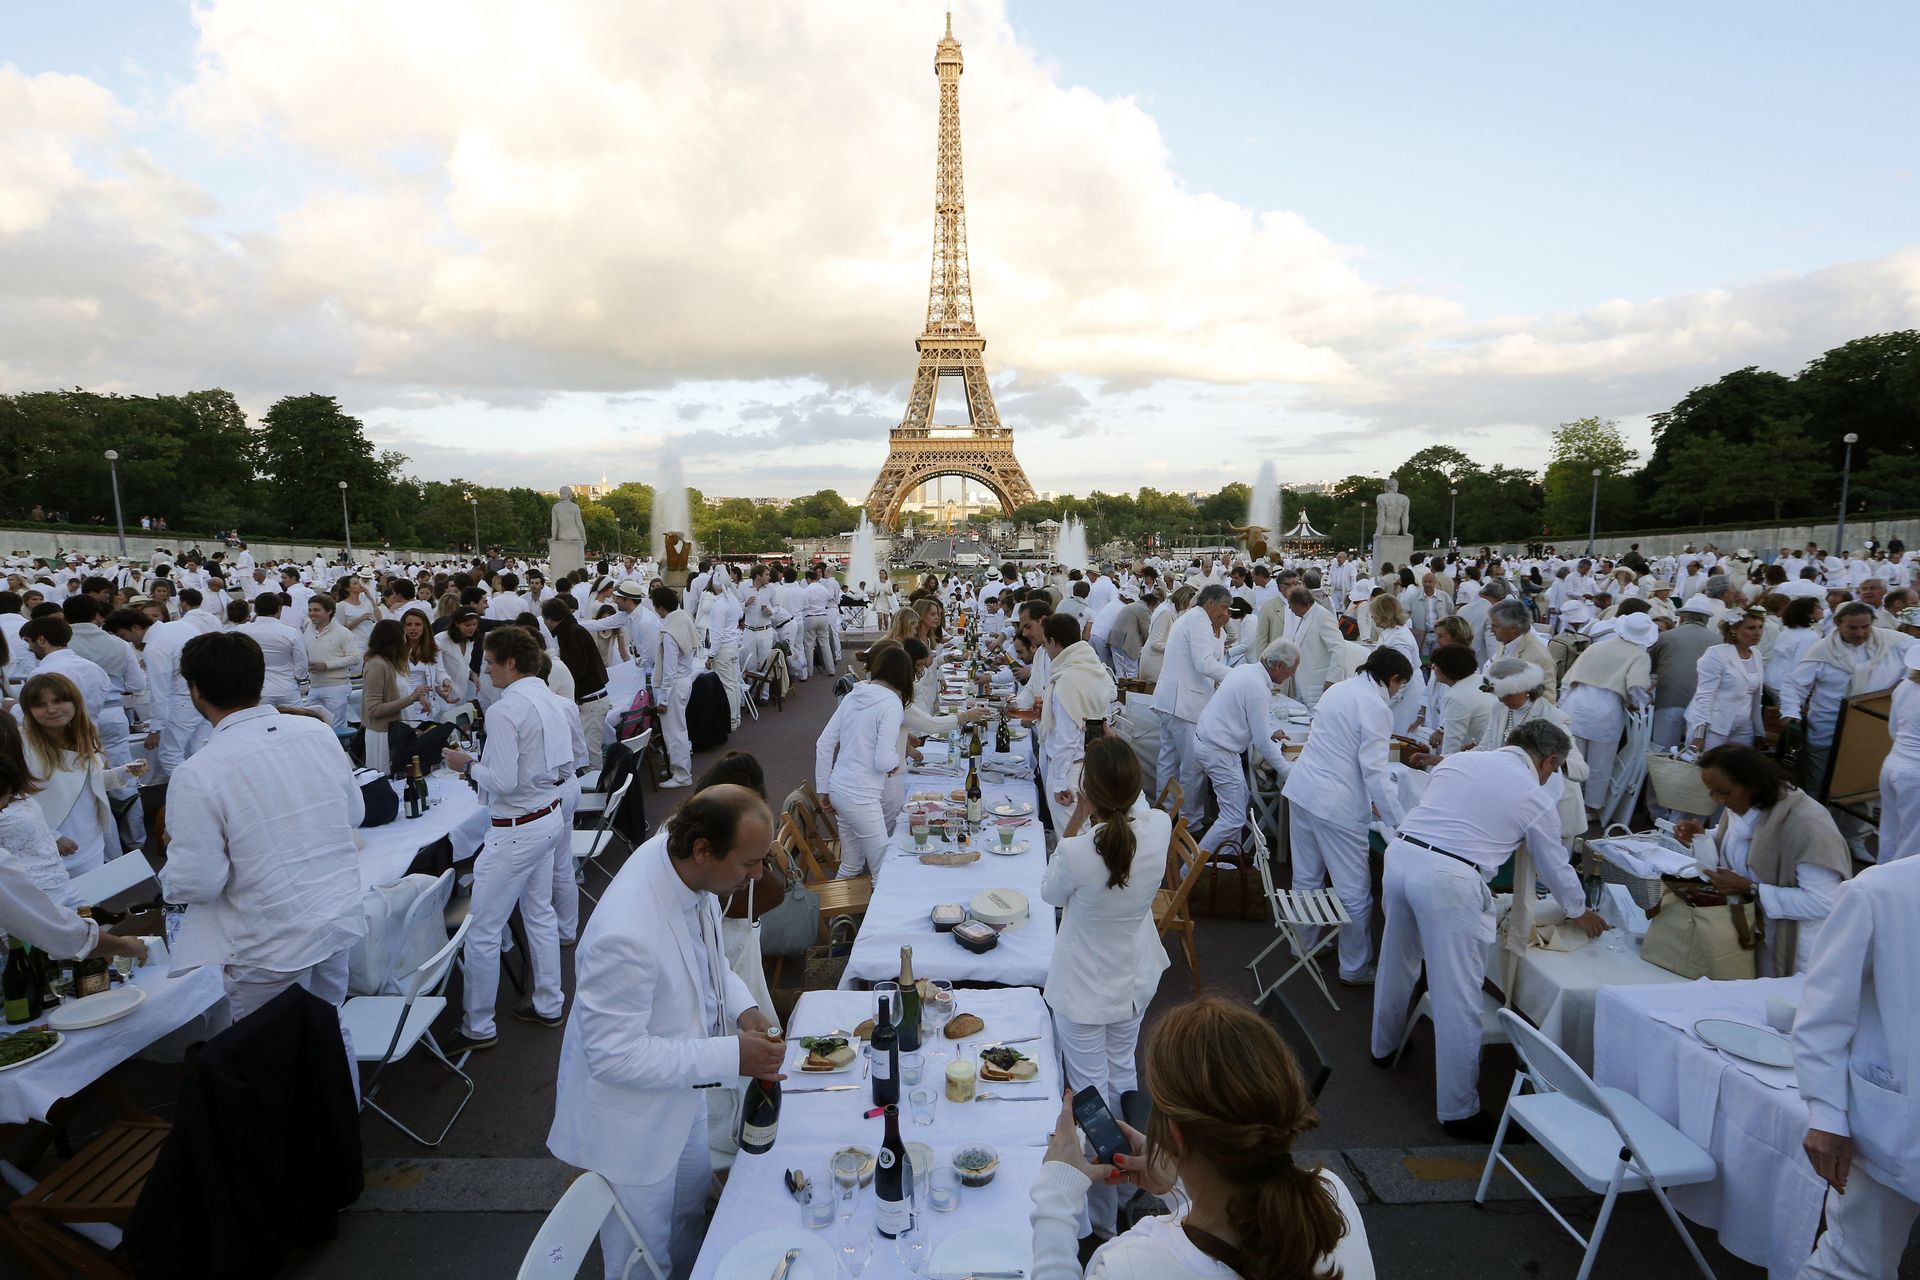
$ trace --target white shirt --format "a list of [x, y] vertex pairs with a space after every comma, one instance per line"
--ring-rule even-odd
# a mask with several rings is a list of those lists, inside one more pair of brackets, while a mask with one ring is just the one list
[[896, 692], [889, 686], [868, 681], [860, 683], [844, 698], [822, 733], [816, 747], [815, 782], [819, 792], [871, 800], [881, 796], [887, 775], [900, 766], [899, 747], [905, 709]]
[[744, 609], [740, 601], [725, 591], [716, 595], [709, 593], [707, 606], [702, 610], [701, 621], [707, 632], [710, 646], [716, 651], [726, 645], [737, 645], [741, 642]]
[[175, 968], [215, 962], [290, 972], [313, 966], [345, 949], [367, 931], [352, 815], [360, 797], [348, 760], [329, 727], [305, 717], [283, 715], [263, 706], [230, 713], [214, 727], [208, 744], [176, 771], [168, 790], [169, 861], [159, 875], [165, 900], [212, 913], [215, 931], [183, 930], [182, 937], [222, 938], [225, 953], [175, 954]]
[[1475, 751], [1449, 756], [1434, 767], [1420, 804], [1399, 823], [1397, 835], [1409, 836], [1473, 864], [1489, 882], [1523, 842], [1532, 855], [1535, 875], [1543, 881], [1570, 919], [1587, 912], [1584, 894], [1562, 841], [1558, 808], [1547, 787], [1541, 785], [1530, 757], [1519, 747], [1504, 747], [1490, 752]]
[[1283, 754], [1281, 744], [1272, 740], [1274, 703], [1277, 698], [1288, 711], [1305, 711], [1304, 705], [1278, 695], [1264, 665], [1255, 661], [1231, 669], [1197, 722], [1195, 736], [1200, 744], [1238, 756], [1256, 746], [1275, 773], [1284, 779], [1290, 767]]
[[[481, 788], [495, 817], [511, 817], [537, 810], [559, 798], [563, 771], [550, 766], [541, 721], [535, 705], [529, 698], [501, 696], [487, 710], [487, 735], [481, 758], [473, 761], [468, 773]], [[552, 696], [548, 690], [536, 689], [535, 694]], [[526, 676], [521, 680], [531, 679], [539, 687], [538, 677]], [[573, 713], [576, 734], [578, 717]], [[575, 759], [582, 752], [572, 751]]]
[[269, 706], [300, 705], [299, 683], [309, 676], [309, 660], [303, 637], [282, 624], [276, 616], [252, 621], [235, 628], [236, 632], [252, 637], [260, 647], [265, 661], [265, 678], [260, 701]]
[[1299, 759], [1293, 764], [1283, 793], [1290, 803], [1298, 804], [1317, 817], [1355, 827], [1366, 827], [1372, 807], [1389, 826], [1398, 823], [1402, 813], [1397, 784], [1389, 766], [1388, 747], [1392, 724], [1386, 687], [1362, 673], [1329, 686], [1317, 704], [1311, 735]]

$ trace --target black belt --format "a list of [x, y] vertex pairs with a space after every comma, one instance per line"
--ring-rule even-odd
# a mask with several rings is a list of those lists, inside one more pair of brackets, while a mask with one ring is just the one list
[[1481, 871], [1480, 865], [1476, 861], [1430, 844], [1413, 836], [1400, 833], [1396, 838], [1406, 843], [1417, 846], [1472, 867], [1477, 873]]
[[557, 799], [548, 805], [538, 810], [509, 818], [491, 818], [491, 825], [495, 827], [513, 827], [528, 824], [553, 812], [560, 807], [561, 801]]
[[[766, 631], [773, 629], [773, 624], [766, 625], [757, 627], [753, 626], [746, 626], [745, 630], [752, 632]], [[707, 1087], [705, 1086], [695, 1086], [698, 1087]]]
[[604, 688], [601, 690], [575, 700], [577, 704], [583, 706], [596, 701], [600, 700], [609, 696], [608, 690]]

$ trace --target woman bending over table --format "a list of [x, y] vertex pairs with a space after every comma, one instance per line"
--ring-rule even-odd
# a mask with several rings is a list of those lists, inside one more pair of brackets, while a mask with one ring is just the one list
[[[1791, 976], [1804, 971], [1839, 888], [1853, 873], [1845, 840], [1825, 807], [1788, 781], [1775, 762], [1752, 748], [1729, 744], [1707, 751], [1697, 762], [1710, 797], [1725, 810], [1713, 834], [1722, 866], [1707, 875], [1714, 888], [1723, 893], [1751, 895], [1757, 903], [1762, 938], [1757, 959], [1758, 977]], [[1676, 825], [1675, 836], [1688, 846], [1706, 827], [1691, 818]]]
[[1147, 1217], [1097, 1249], [1083, 1273], [1087, 1280], [1178, 1280], [1189, 1277], [1289, 1280], [1310, 1276], [1371, 1280], [1375, 1274], [1360, 1213], [1348, 1189], [1330, 1170], [1297, 1165], [1292, 1150], [1297, 1137], [1318, 1124], [1299, 1067], [1278, 1033], [1251, 1008], [1217, 997], [1204, 997], [1166, 1012], [1156, 1023], [1146, 1047], [1145, 1075], [1153, 1110], [1146, 1135], [1122, 1125], [1132, 1151], [1116, 1157], [1116, 1169], [1086, 1159], [1069, 1104], [1063, 1108], [1032, 1194], [1034, 1280], [1066, 1280], [1083, 1276], [1077, 1258], [1076, 1218], [1092, 1185], [1131, 1183], [1173, 1202], [1172, 1214]]

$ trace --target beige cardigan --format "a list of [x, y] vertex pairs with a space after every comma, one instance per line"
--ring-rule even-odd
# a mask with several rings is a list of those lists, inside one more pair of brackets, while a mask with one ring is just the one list
[[362, 725], [370, 732], [383, 733], [400, 718], [405, 708], [416, 697], [410, 671], [398, 673], [386, 659], [372, 655], [365, 662], [362, 698]]
[[[1791, 788], [1772, 809], [1763, 809], [1752, 833], [1748, 851], [1748, 865], [1756, 879], [1778, 887], [1795, 887], [1799, 863], [1805, 861], [1828, 867], [1849, 880], [1854, 872], [1847, 846], [1827, 808], [1797, 788]], [[1797, 922], [1791, 920], [1763, 921], [1765, 943], [1772, 949], [1776, 974], [1793, 974], [1797, 940]], [[1716, 832], [1716, 842], [1724, 849], [1726, 834], [1724, 830]]]

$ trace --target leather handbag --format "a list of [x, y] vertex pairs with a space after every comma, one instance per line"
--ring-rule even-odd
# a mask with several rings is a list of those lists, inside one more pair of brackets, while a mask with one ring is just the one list
[[[740, 894], [731, 895], [722, 913], [731, 918], [753, 920], [758, 928], [760, 951], [763, 957], [784, 957], [804, 954], [818, 939], [820, 897], [797, 878], [764, 877], [759, 881], [750, 881], [747, 886], [744, 909], [737, 905]], [[783, 885], [781, 893], [757, 893], [756, 888], [763, 883]]]
[[1728, 897], [1696, 881], [1663, 876], [1661, 900], [1649, 911], [1650, 923], [1641, 954], [1643, 960], [1688, 979], [1747, 980], [1756, 977], [1758, 936], [1750, 903], [1729, 901]]

